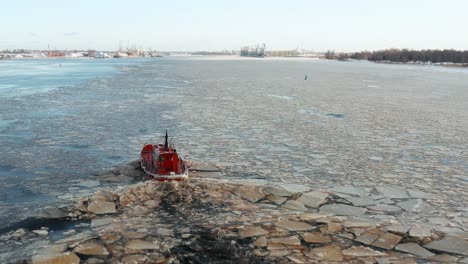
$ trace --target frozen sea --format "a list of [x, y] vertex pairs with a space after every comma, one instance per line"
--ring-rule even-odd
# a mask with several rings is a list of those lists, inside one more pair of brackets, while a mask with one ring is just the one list
[[87, 188], [83, 181], [117, 164], [137, 159], [140, 148], [145, 143], [157, 140], [166, 128], [175, 136], [178, 152], [191, 160], [213, 162], [223, 167], [223, 177], [232, 179], [265, 182], [294, 183], [314, 189], [324, 189], [347, 185], [366, 187], [389, 185], [421, 190], [439, 198], [441, 208], [468, 213], [468, 69], [457, 69], [429, 66], [391, 65], [362, 62], [342, 62], [306, 59], [246, 59], [222, 57], [167, 57], [157, 58], [91, 60], [73, 59], [0, 60], [0, 228], [10, 223], [13, 216], [25, 214], [33, 208], [56, 201]]

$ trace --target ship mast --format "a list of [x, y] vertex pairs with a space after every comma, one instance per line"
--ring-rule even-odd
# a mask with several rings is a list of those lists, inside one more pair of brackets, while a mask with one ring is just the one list
[[168, 149], [168, 137], [167, 128], [166, 131], [165, 139], [164, 148], [167, 149]]

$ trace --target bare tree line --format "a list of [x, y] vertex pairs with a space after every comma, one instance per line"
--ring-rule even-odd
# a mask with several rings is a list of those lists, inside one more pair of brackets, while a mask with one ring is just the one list
[[439, 50], [419, 50], [397, 49], [389, 49], [385, 50], [375, 51], [371, 52], [367, 51], [351, 53], [336, 53], [333, 51], [329, 51], [325, 53], [325, 59], [333, 59], [344, 60], [351, 59], [375, 61], [384, 61], [405, 63], [412, 62], [421, 62], [442, 63], [447, 62], [451, 63], [468, 64], [468, 51], [459, 51], [451, 49]]

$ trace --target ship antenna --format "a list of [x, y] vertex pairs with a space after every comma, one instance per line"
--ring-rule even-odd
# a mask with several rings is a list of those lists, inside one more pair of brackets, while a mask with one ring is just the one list
[[168, 149], [168, 137], [167, 128], [166, 131], [165, 139], [164, 148], [167, 149]]

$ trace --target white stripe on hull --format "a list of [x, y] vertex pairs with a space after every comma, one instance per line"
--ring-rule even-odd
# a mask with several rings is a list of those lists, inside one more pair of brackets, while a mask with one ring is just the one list
[[150, 176], [154, 179], [159, 180], [175, 180], [184, 179], [188, 178], [189, 172], [188, 168], [186, 166], [184, 173], [180, 174], [168, 175], [163, 175], [155, 174], [151, 172], [146, 169], [142, 162], [140, 162], [141, 167], [146, 175]]

